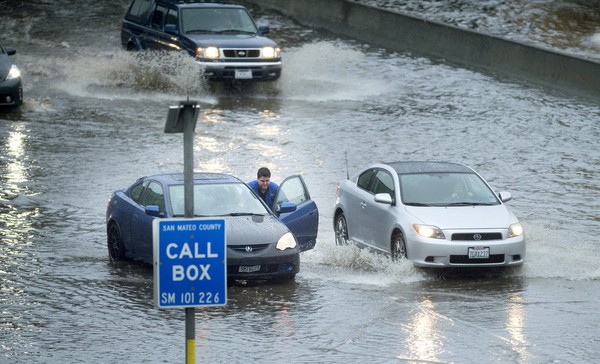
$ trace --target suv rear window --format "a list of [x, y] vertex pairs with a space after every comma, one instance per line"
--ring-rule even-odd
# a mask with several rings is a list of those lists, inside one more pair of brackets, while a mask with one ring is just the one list
[[134, 0], [127, 15], [130, 18], [132, 18], [138, 21], [142, 21], [146, 19], [148, 15], [150, 8], [152, 4], [152, 0]]

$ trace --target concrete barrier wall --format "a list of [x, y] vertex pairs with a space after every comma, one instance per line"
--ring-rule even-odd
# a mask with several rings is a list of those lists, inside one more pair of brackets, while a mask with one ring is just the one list
[[349, 0], [245, 0], [262, 7], [274, 9], [306, 25], [321, 28], [391, 50], [401, 52], [408, 51], [414, 54], [448, 62], [502, 75], [508, 79], [525, 81], [546, 87], [597, 99], [600, 98], [600, 63], [569, 55], [464, 29], [355, 3]]

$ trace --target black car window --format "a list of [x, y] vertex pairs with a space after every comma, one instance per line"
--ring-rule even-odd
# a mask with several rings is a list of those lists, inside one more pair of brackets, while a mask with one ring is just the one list
[[362, 173], [358, 178], [357, 185], [361, 188], [365, 190], [368, 190], [369, 185], [372, 178], [375, 172], [375, 170], [371, 169]]
[[157, 5], [154, 12], [153, 12], [151, 24], [152, 28], [158, 29], [162, 29], [162, 24], [164, 16], [167, 10], [167, 8], [161, 5]]
[[376, 174], [372, 184], [369, 190], [375, 194], [380, 193], [386, 193], [390, 194], [390, 196], [394, 197], [394, 184], [392, 176], [388, 172], [383, 170], [379, 170]]
[[129, 10], [128, 17], [132, 18], [140, 22], [146, 20], [153, 0], [134, 0]]
[[165, 211], [164, 193], [162, 187], [159, 183], [155, 182], [150, 182], [144, 194], [140, 203], [143, 206], [147, 206], [154, 205], [158, 206], [161, 213], [164, 213]]
[[143, 183], [141, 182], [135, 185], [130, 189], [130, 193], [129, 193], [132, 200], [139, 204], [142, 191], [143, 191]]
[[168, 10], [165, 22], [165, 26], [168, 25], [174, 25], [176, 30], [177, 28], [178, 30], [178, 13], [177, 9], [172, 8]]

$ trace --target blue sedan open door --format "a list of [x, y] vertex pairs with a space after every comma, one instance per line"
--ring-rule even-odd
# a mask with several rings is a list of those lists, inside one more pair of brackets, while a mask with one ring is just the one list
[[[275, 213], [279, 215], [279, 219], [291, 230], [300, 246], [301, 251], [309, 250], [315, 247], [318, 229], [319, 213], [315, 202], [310, 199], [310, 195], [304, 181], [300, 175], [294, 175], [286, 178], [280, 185], [278, 193], [276, 197], [275, 204], [272, 208]], [[296, 211], [279, 214], [279, 206], [285, 202], [291, 202], [297, 205]]]

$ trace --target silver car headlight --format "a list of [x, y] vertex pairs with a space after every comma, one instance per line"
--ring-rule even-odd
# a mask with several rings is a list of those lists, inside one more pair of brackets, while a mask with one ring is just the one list
[[8, 74], [6, 79], [16, 79], [20, 78], [21, 74], [20, 71], [17, 66], [13, 64]]
[[524, 231], [523, 226], [520, 224], [522, 223], [517, 223], [510, 225], [508, 231], [508, 236], [509, 238], [513, 237], [517, 237], [523, 235]]
[[427, 238], [445, 239], [445, 235], [443, 233], [441, 229], [435, 226], [414, 224], [413, 226], [416, 232], [421, 236]]
[[270, 47], [263, 47], [262, 50], [262, 54], [263, 58], [269, 59], [273, 59], [281, 57], [280, 56], [280, 48]]
[[291, 249], [295, 248], [297, 244], [295, 239], [292, 233], [288, 232], [279, 238], [279, 239], [276, 246], [277, 249], [282, 251], [287, 249]]

